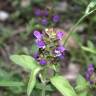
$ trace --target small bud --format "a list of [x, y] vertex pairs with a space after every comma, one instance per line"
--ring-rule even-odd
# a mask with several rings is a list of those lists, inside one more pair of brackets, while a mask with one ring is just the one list
[[41, 59], [39, 63], [42, 65], [46, 65], [47, 63], [48, 62], [44, 59]]
[[60, 21], [60, 16], [58, 15], [54, 15], [53, 18], [53, 22], [57, 23], [58, 22]]

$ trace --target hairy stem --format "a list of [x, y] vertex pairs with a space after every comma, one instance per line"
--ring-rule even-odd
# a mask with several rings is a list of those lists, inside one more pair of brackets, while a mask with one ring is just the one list
[[65, 45], [69, 38], [75, 30], [76, 28], [85, 18], [86, 17], [93, 13], [95, 10], [96, 12], [96, 7], [95, 9], [86, 14], [83, 15], [72, 28], [69, 30], [68, 35], [65, 39], [64, 44]]
[[87, 15], [83, 15], [72, 28], [69, 30], [68, 35], [65, 39], [64, 44], [65, 45], [69, 38], [75, 30], [78, 25], [82, 20], [83, 22], [83, 20], [86, 16]]

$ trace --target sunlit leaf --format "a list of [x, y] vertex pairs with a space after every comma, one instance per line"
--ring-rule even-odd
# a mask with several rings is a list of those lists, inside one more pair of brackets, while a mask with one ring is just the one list
[[77, 83], [76, 89], [77, 91], [81, 91], [86, 89], [88, 87], [88, 83], [87, 82], [83, 76], [79, 75], [77, 78], [76, 85]]
[[0, 86], [23, 86], [25, 85], [21, 82], [15, 81], [9, 80], [11, 81], [5, 80], [0, 80]]
[[41, 67], [39, 67], [35, 68], [34, 70], [32, 70], [28, 84], [27, 91], [27, 95], [30, 96], [34, 87], [36, 83], [36, 77], [37, 73], [41, 70]]
[[96, 49], [86, 47], [82, 46], [80, 47], [85, 51], [95, 54], [96, 54]]
[[83, 91], [85, 92], [80, 92], [78, 96], [88, 96], [88, 91]]
[[87, 44], [89, 48], [95, 48], [94, 45], [91, 41], [88, 41], [88, 44]]
[[24, 55], [13, 55], [9, 57], [11, 58], [10, 59], [16, 64], [19, 65], [25, 69], [33, 70], [35, 68], [39, 66], [35, 60], [30, 56]]
[[67, 80], [62, 76], [55, 76], [51, 78], [51, 83], [61, 92], [63, 96], [77, 96], [73, 88], [69, 83], [68, 80]]

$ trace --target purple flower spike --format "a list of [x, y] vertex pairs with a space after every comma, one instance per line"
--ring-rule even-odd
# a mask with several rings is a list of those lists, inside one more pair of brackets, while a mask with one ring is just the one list
[[94, 83], [93, 82], [91, 79], [92, 74], [93, 76], [94, 70], [94, 65], [93, 64], [89, 64], [88, 67], [86, 74], [86, 80], [89, 81], [90, 84]]
[[42, 25], [46, 26], [48, 23], [47, 19], [45, 18], [43, 18], [41, 22], [42, 24]]
[[41, 39], [42, 38], [42, 34], [38, 31], [34, 31], [34, 35], [37, 39]]
[[39, 63], [42, 65], [46, 65], [47, 63], [48, 62], [44, 59], [41, 59]]
[[37, 16], [41, 16], [41, 10], [39, 9], [35, 9], [34, 15], [35, 14]]
[[91, 74], [94, 72], [94, 65], [93, 64], [89, 64], [88, 67], [88, 73]]
[[57, 33], [57, 38], [61, 40], [63, 38], [64, 34], [64, 33], [60, 31], [58, 32]]
[[45, 42], [41, 40], [36, 39], [38, 40], [36, 40], [36, 44], [39, 48], [43, 48], [44, 50], [45, 46]]
[[54, 15], [53, 18], [53, 22], [57, 23], [58, 21], [59, 23], [60, 17], [59, 15], [58, 15]]

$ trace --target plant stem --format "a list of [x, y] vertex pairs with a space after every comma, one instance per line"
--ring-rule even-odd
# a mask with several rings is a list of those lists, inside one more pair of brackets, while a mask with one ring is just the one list
[[95, 11], [96, 11], [96, 7], [95, 9], [86, 14], [83, 15], [72, 28], [69, 30], [68, 35], [65, 39], [64, 44], [65, 45], [69, 38], [75, 30], [79, 23], [83, 21], [85, 18], [86, 17], [91, 14]]
[[64, 44], [65, 45], [71, 35], [72, 35], [73, 31], [75, 31], [75, 30], [77, 26], [86, 16], [87, 15], [83, 15], [72, 28], [69, 30], [68, 35], [65, 39]]
[[42, 95], [40, 96], [46, 96], [46, 85], [44, 81], [42, 91]]

